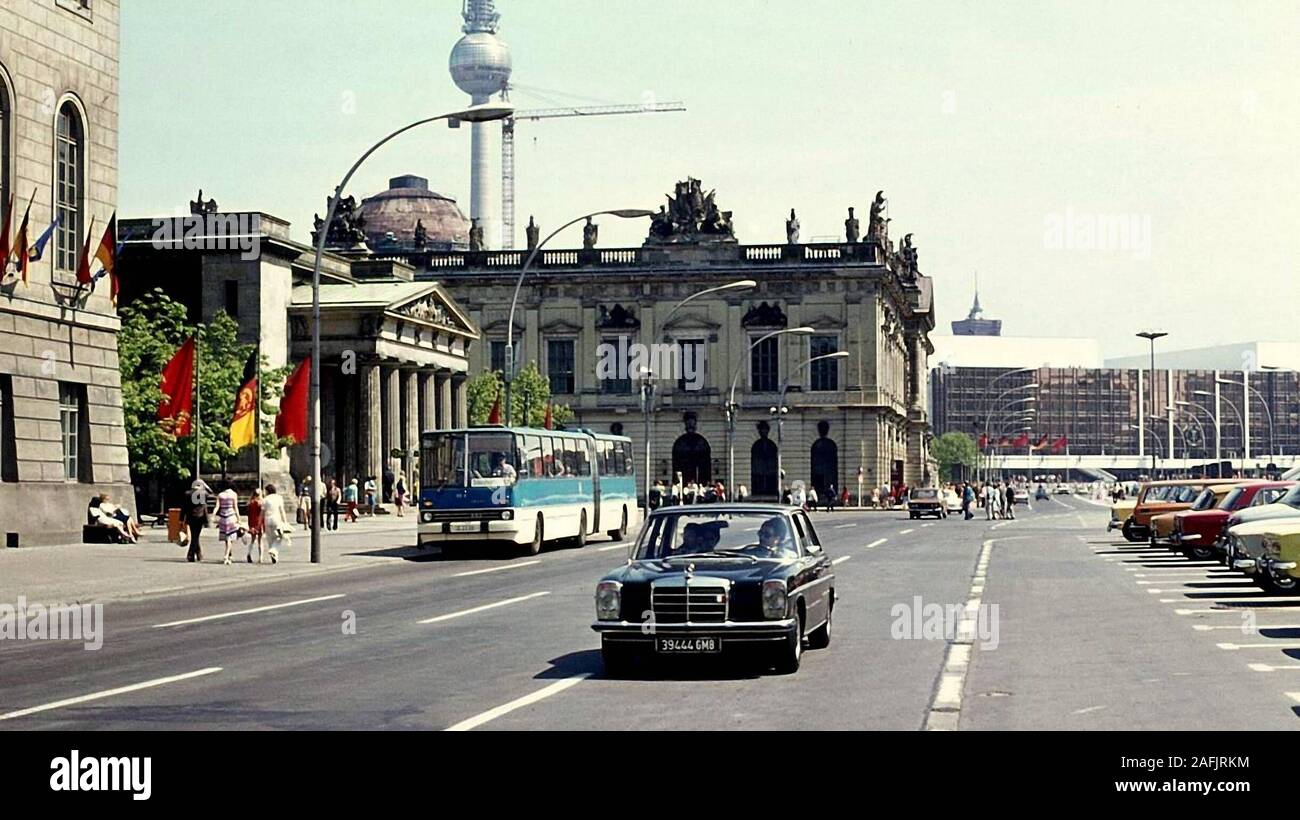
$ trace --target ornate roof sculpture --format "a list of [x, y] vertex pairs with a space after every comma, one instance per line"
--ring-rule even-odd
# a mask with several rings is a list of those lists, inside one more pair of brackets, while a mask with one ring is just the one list
[[747, 328], [754, 327], [776, 327], [783, 328], [787, 326], [788, 321], [786, 316], [778, 304], [765, 301], [750, 309], [742, 318], [742, 326]]
[[715, 202], [715, 189], [704, 194], [700, 180], [688, 176], [687, 181], [677, 182], [674, 194], [668, 196], [668, 206], [661, 206], [659, 213], [653, 217], [646, 245], [709, 242], [736, 242], [731, 211], [720, 211]]
[[597, 327], [601, 329], [636, 329], [640, 327], [641, 323], [632, 310], [626, 308], [621, 304], [615, 304], [612, 310], [601, 304], [598, 310]]
[[[366, 221], [364, 215], [358, 214], [356, 198], [351, 195], [339, 201], [335, 210], [335, 214], [326, 234], [326, 247], [332, 249], [350, 249], [364, 244], [366, 239]], [[317, 244], [324, 221], [319, 214], [315, 214], [312, 235], [312, 245]], [[327, 214], [334, 197], [327, 197]]]

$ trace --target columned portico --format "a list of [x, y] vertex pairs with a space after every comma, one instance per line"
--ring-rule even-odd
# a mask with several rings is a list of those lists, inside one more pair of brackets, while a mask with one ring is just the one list
[[454, 426], [453, 407], [453, 392], [452, 379], [450, 371], [440, 371], [436, 374], [438, 398], [437, 405], [437, 429], [449, 429]]

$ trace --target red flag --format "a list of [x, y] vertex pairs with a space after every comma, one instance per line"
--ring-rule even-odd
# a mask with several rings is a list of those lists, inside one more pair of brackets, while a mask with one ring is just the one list
[[544, 428], [548, 430], [553, 430], [553, 420], [551, 403], [548, 401], [546, 408], [544, 422]]
[[8, 202], [3, 204], [3, 209], [2, 227], [0, 227], [0, 275], [4, 272], [11, 254], [11, 242], [12, 214], [14, 203], [12, 193]]
[[294, 443], [302, 443], [308, 439], [308, 420], [311, 362], [309, 357], [300, 363], [285, 383], [283, 395], [280, 404], [280, 411], [276, 418], [275, 433], [279, 437], [292, 439]]
[[1062, 436], [1052, 443], [1052, 450], [1059, 450], [1068, 446], [1068, 436]]
[[1029, 446], [1030, 440], [1027, 433], [1023, 433], [1011, 442], [1011, 446], [1019, 448]]
[[82, 250], [79, 256], [76, 275], [77, 281], [80, 285], [93, 284], [93, 278], [90, 271], [90, 262], [91, 258], [90, 249], [90, 239], [93, 232], [94, 221], [92, 217], [91, 226], [87, 233]]
[[118, 283], [115, 268], [116, 251], [117, 247], [116, 213], [114, 212], [108, 224], [94, 257], [103, 266], [100, 275], [108, 275], [110, 282], [110, 297], [113, 304], [117, 305]]
[[1010, 446], [1011, 442], [1009, 438], [1004, 436], [999, 439], [998, 444], [999, 447], [1003, 447]]
[[20, 278], [25, 286], [28, 282], [29, 258], [28, 229], [31, 203], [30, 200], [20, 226], [11, 252], [17, 256], [17, 270]]
[[499, 393], [491, 409], [487, 422], [490, 425], [500, 425], [502, 416], [501, 403], [501, 398]]
[[978, 443], [978, 449], [983, 450], [987, 449], [989, 444], [989, 436], [986, 434], [981, 434]]
[[1034, 444], [1032, 449], [1037, 450], [1041, 449], [1047, 446], [1049, 439], [1048, 435], [1044, 435]]
[[163, 429], [175, 437], [184, 437], [192, 432], [192, 423], [195, 356], [195, 342], [192, 336], [176, 352], [163, 370], [161, 386], [163, 398], [156, 417], [162, 422]]

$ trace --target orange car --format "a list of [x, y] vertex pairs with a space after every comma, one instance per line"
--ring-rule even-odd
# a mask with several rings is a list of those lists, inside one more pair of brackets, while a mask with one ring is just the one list
[[[1257, 480], [1243, 482], [1217, 483], [1204, 487], [1196, 496], [1193, 502], [1186, 510], [1195, 511], [1209, 510], [1218, 506], [1232, 489], [1242, 483], [1265, 483]], [[1175, 518], [1182, 510], [1159, 513], [1152, 516], [1149, 525], [1149, 536], [1151, 545], [1155, 546], [1161, 542], [1169, 543], [1175, 527]]]
[[1148, 540], [1151, 536], [1151, 519], [1156, 515], [1189, 509], [1199, 494], [1208, 486], [1240, 483], [1248, 479], [1199, 478], [1148, 482], [1140, 489], [1133, 513], [1124, 523], [1121, 529], [1124, 538], [1132, 543]]

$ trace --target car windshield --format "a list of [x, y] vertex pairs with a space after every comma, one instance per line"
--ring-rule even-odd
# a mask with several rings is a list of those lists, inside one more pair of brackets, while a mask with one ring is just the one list
[[793, 558], [799, 556], [799, 546], [789, 520], [785, 513], [752, 511], [740, 512], [689, 511], [652, 517], [642, 536], [635, 553], [637, 560], [660, 560], [688, 556], [705, 558], [712, 557]]
[[1300, 508], [1300, 485], [1297, 485], [1274, 503], [1282, 503], [1293, 507]]
[[1206, 510], [1213, 506], [1215, 499], [1215, 495], [1213, 491], [1207, 488], [1200, 493], [1195, 499], [1191, 508], [1194, 511]]
[[921, 500], [928, 499], [938, 499], [938, 489], [917, 489], [912, 491], [911, 498]]
[[1235, 508], [1246, 491], [1244, 487], [1237, 487], [1228, 492], [1221, 502], [1218, 503], [1217, 509], [1224, 510], [1231, 510]]

